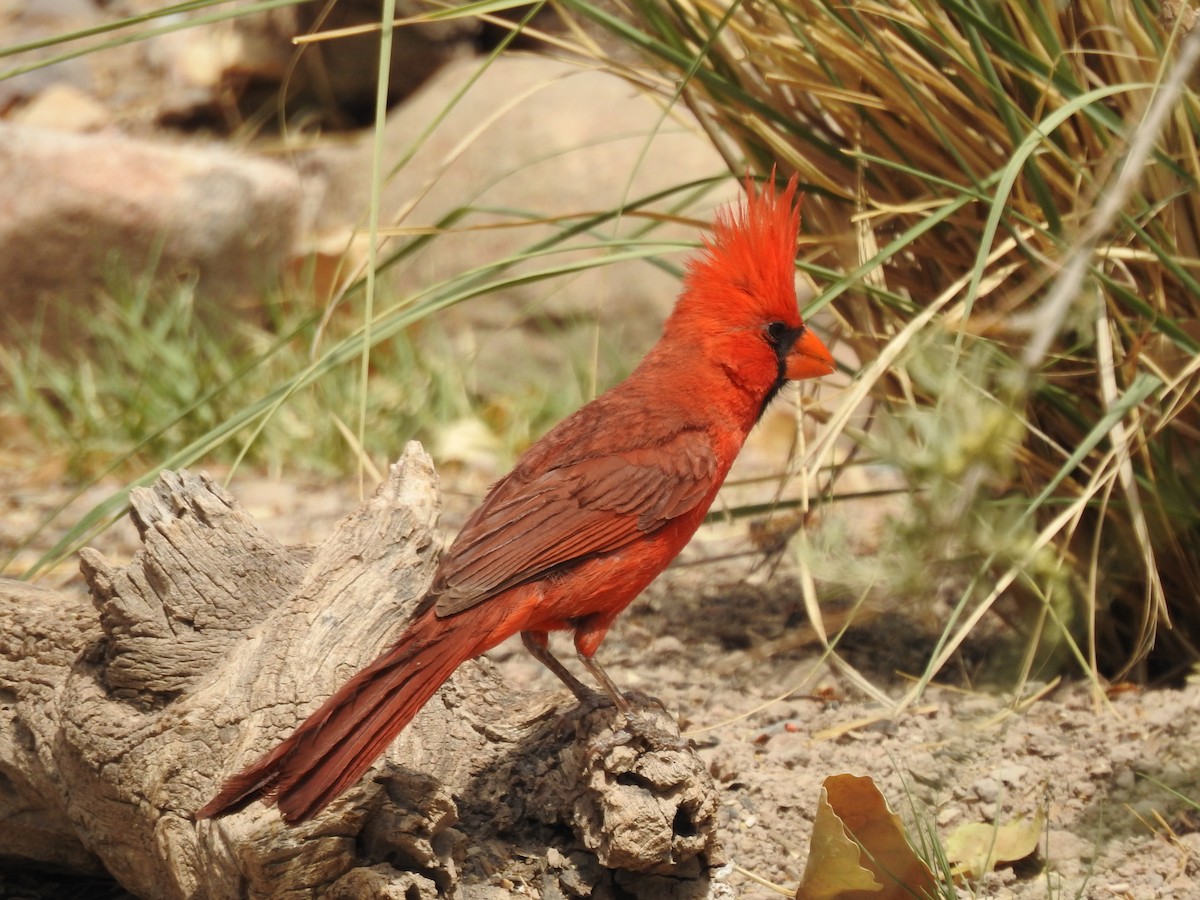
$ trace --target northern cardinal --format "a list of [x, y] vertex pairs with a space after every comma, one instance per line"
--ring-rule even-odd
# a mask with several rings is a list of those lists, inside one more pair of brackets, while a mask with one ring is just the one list
[[591, 693], [548, 651], [548, 631], [573, 630], [578, 657], [622, 711], [629, 706], [593, 656], [616, 616], [678, 555], [700, 525], [748, 434], [786, 381], [827, 375], [835, 368], [829, 350], [801, 321], [794, 284], [794, 260], [799, 218], [794, 177], [780, 194], [771, 183], [760, 193], [748, 182], [746, 199], [738, 210], [720, 214], [702, 252], [688, 262], [681, 294], [656, 345], [626, 380], [576, 411], [525, 451], [509, 474], [494, 485], [443, 556], [430, 589], [394, 645], [344, 685], [275, 749], [224, 784], [218, 795], [196, 813], [198, 819], [223, 816], [257, 799], [276, 803], [285, 822], [295, 824], [310, 819], [356, 782], [459, 665], [519, 632], [527, 648], [583, 699]]

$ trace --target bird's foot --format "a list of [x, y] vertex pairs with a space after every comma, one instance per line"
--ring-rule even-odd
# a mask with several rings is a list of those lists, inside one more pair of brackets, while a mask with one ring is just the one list
[[[638, 692], [632, 692], [622, 695], [628, 707], [619, 711], [623, 722], [614, 722], [612, 731], [592, 739], [587, 746], [586, 761], [589, 766], [615, 748], [632, 744], [638, 744], [642, 752], [653, 750], [668, 750], [681, 751], [691, 748], [691, 742], [679, 734], [677, 726], [661, 700]], [[604, 695], [597, 695], [603, 706], [611, 705], [611, 699]]]
[[638, 691], [629, 691], [622, 694], [629, 708], [624, 711], [627, 717], [644, 718], [648, 715], [665, 715], [669, 717], [670, 713], [660, 698]]

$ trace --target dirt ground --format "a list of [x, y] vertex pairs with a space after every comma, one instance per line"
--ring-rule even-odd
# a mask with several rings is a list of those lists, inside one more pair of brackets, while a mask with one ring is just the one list
[[[1098, 697], [1083, 682], [1031, 685], [1016, 710], [1012, 699], [944, 681], [898, 715], [856, 689], [847, 674], [825, 660], [807, 625], [798, 581], [786, 560], [772, 568], [749, 549], [745, 526], [704, 529], [678, 562], [618, 622], [598, 655], [620, 685], [661, 698], [696, 745], [722, 791], [721, 839], [726, 857], [714, 895], [761, 898], [793, 893], [804, 868], [821, 782], [835, 773], [868, 774], [911, 829], [935, 830], [942, 840], [965, 822], [999, 823], [1045, 816], [1037, 855], [961, 888], [959, 896], [1007, 898], [1200, 898], [1200, 766], [1200, 684], [1177, 690], [1119, 690]], [[318, 542], [355, 503], [355, 492], [346, 484], [289, 483], [238, 477], [231, 490], [244, 506], [286, 543]], [[928, 657], [936, 636], [898, 607], [849, 629], [840, 647], [845, 660], [894, 698], [903, 694]], [[63, 487], [15, 477], [2, 494], [0, 543], [8, 544], [64, 495]], [[121, 897], [116, 886], [0, 866], [0, 897]], [[479, 876], [482, 895], [544, 896], [539, 875], [554, 861], [514, 852], [506, 872]], [[513, 640], [491, 654], [515, 691], [559, 688], [558, 683]], [[444, 527], [453, 530], [482, 486], [479, 480], [448, 478]], [[134, 530], [123, 523], [95, 541], [112, 559], [125, 560], [136, 548]], [[79, 586], [71, 565], [64, 565], [43, 583]], [[26, 561], [51, 543], [48, 533], [21, 555]], [[99, 491], [72, 504], [81, 511], [101, 496]], [[470, 839], [470, 817], [460, 825]]]

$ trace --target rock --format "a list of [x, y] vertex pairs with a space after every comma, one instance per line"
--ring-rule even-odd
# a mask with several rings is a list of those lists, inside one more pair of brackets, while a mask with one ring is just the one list
[[94, 131], [108, 123], [110, 118], [109, 110], [102, 103], [89, 93], [68, 83], [54, 82], [36, 95], [12, 117], [12, 121], [21, 125], [78, 132]]
[[[146, 66], [160, 76], [150, 92], [157, 123], [187, 127], [212, 126], [218, 131], [233, 130], [262, 105], [277, 105], [280, 86], [290, 75], [289, 67], [297, 51], [290, 42], [296, 33], [296, 17], [291, 8], [286, 8], [241, 16], [195, 28], [183, 28], [160, 36], [144, 44]], [[234, 0], [233, 7], [252, 5], [245, 0]]]
[[971, 786], [971, 790], [978, 799], [984, 803], [990, 804], [995, 803], [999, 798], [1001, 788], [999, 782], [994, 778], [987, 775], [976, 780]]
[[[158, 99], [159, 122], [188, 127], [213, 126], [222, 131], [239, 126], [242, 118], [253, 119], [265, 112], [273, 117], [282, 111], [289, 120], [309, 119], [314, 112], [325, 126], [363, 125], [372, 121], [378, 71], [380, 5], [378, 0], [342, 0], [335, 4], [302, 4], [246, 15], [202, 27], [177, 30], [146, 44], [147, 61], [164, 76]], [[410, 95], [448, 60], [472, 51], [482, 26], [473, 16], [454, 20], [412, 24], [394, 30], [392, 60], [389, 75], [389, 104], [394, 105]], [[429, 11], [415, 0], [399, 0], [395, 15], [406, 19]], [[360, 32], [294, 45], [294, 37], [358, 28]], [[161, 5], [149, 0], [137, 0], [146, 10]], [[231, 5], [256, 6], [255, 0], [237, 0]]]
[[[505, 56], [495, 60], [475, 85], [468, 85], [481, 63], [477, 59], [450, 64], [390, 117], [385, 134], [385, 170], [398, 168], [383, 194], [381, 221], [410, 229], [433, 225], [462, 204], [476, 208], [455, 224], [456, 232], [436, 236], [395, 277], [395, 289], [410, 294], [485, 264], [502, 260], [559, 231], [558, 223], [484, 229], [479, 226], [609, 209], [668, 187], [723, 174], [728, 169], [709, 141], [680, 109], [664, 117], [660, 104], [615, 75], [544, 57]], [[440, 313], [465, 357], [477, 355], [479, 383], [515, 391], [530, 383], [533, 371], [573, 377], [570, 359], [593, 361], [596, 322], [601, 323], [601, 346], [620, 346], [623, 359], [636, 359], [651, 343], [680, 288], [677, 275], [643, 261], [629, 261], [550, 281], [516, 284]], [[372, 138], [367, 134], [353, 146], [318, 148], [301, 163], [310, 178], [328, 181], [317, 218], [324, 230], [313, 236], [313, 248], [347, 247], [352, 230], [365, 221], [370, 189]], [[628, 215], [617, 225], [608, 220], [569, 245], [577, 247], [644, 228], [646, 219]], [[730, 182], [687, 205], [683, 212], [704, 221], [737, 190]], [[600, 253], [593, 249], [551, 255], [516, 265], [513, 271], [524, 272]], [[695, 241], [701, 230], [695, 224], [656, 229], [654, 239]], [[671, 209], [674, 196], [651, 206], [660, 213]], [[554, 335], [552, 340], [531, 340], [531, 332]], [[453, 104], [441, 122], [436, 118]]]
[[1011, 764], [994, 769], [991, 773], [994, 779], [1011, 788], [1020, 788], [1026, 785], [1029, 775], [1029, 767], [1022, 764]]
[[[0, 1], [0, 34], [5, 48], [31, 44], [54, 35], [94, 26], [101, 21], [102, 15], [98, 8], [87, 0], [41, 0], [37, 4]], [[0, 80], [0, 116], [31, 101], [42, 91], [54, 84], [68, 84], [82, 91], [91, 92], [95, 87], [95, 81], [89, 65], [88, 56], [61, 61], [53, 66], [37, 68]], [[61, 52], [62, 48], [50, 46], [27, 51], [5, 59], [2, 68], [6, 71], [27, 67]]]
[[[372, 120], [377, 87], [380, 34], [376, 28], [363, 33], [306, 44], [302, 52], [307, 55], [300, 69], [310, 91], [323, 90], [327, 98], [352, 119], [366, 124]], [[394, 104], [411, 95], [446, 63], [471, 51], [482, 30], [481, 20], [469, 17], [430, 22], [410, 23], [393, 30], [393, 49], [389, 77], [389, 103]], [[380, 0], [341, 0], [336, 5], [302, 4], [295, 7], [298, 34], [378, 25], [380, 18]], [[429, 13], [430, 8], [417, 0], [397, 0], [396, 17], [404, 19]]]
[[44, 302], [50, 332], [63, 325], [66, 306], [86, 300], [114, 267], [139, 277], [152, 268], [160, 278], [196, 278], [201, 293], [210, 297], [225, 298], [251, 293], [276, 279], [290, 255], [302, 209], [300, 180], [286, 166], [214, 146], [156, 143], [110, 133], [81, 135], [0, 122], [0, 314], [28, 320]]

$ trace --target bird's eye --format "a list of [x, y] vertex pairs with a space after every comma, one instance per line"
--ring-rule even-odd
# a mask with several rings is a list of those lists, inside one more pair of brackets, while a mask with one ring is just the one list
[[785, 322], [778, 321], [769, 322], [764, 328], [767, 340], [773, 345], [778, 346], [785, 337], [789, 329]]

